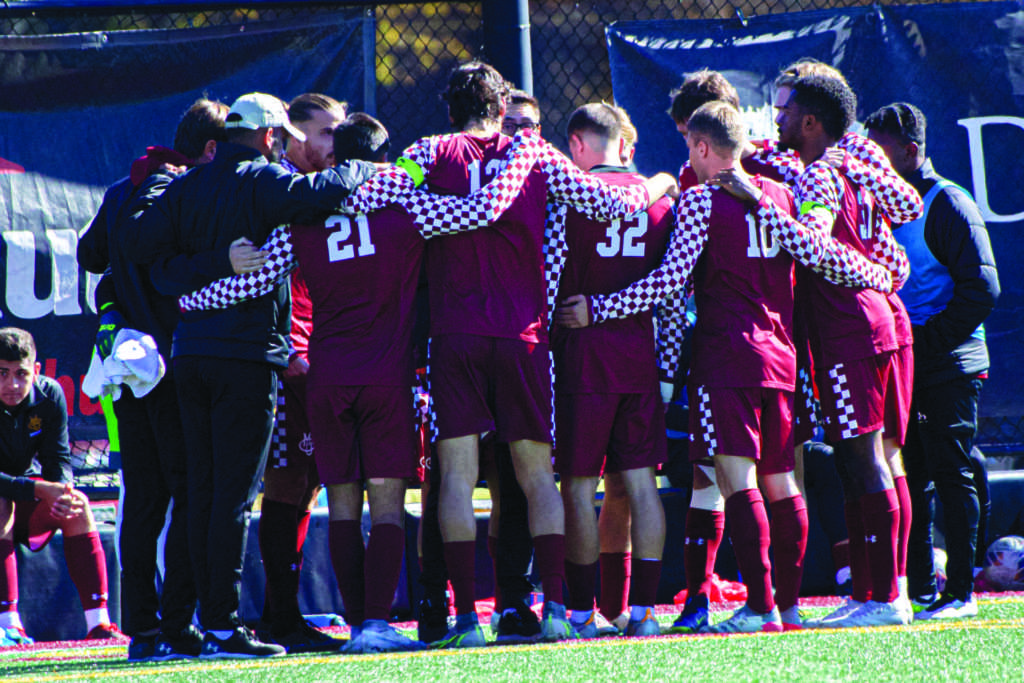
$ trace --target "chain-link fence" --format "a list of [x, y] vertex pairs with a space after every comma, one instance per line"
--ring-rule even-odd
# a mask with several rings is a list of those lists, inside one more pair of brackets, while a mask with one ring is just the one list
[[[566, 118], [579, 104], [613, 98], [604, 27], [614, 21], [680, 19], [731, 19], [741, 23], [755, 15], [875, 4], [864, 0], [696, 0], [690, 4], [670, 0], [530, 0], [530, 17], [534, 92], [540, 101], [545, 137], [565, 149], [563, 130]], [[376, 114], [392, 132], [393, 149], [399, 149], [421, 136], [445, 130], [449, 123], [438, 96], [452, 67], [473, 58], [492, 61], [485, 48], [482, 2], [402, 2], [364, 5], [363, 10], [375, 18]], [[164, 12], [157, 6], [140, 9], [109, 8], [20, 10], [16, 0], [0, 3], [0, 36], [48, 36], [102, 32], [232, 25], [245, 26], [303, 15], [333, 12], [352, 3], [260, 3], [257, 8], [224, 8], [223, 4], [206, 8], [193, 2]], [[76, 441], [74, 449], [75, 467], [97, 478], [96, 486], [117, 486], [106, 460], [106, 444], [98, 441]], [[982, 419], [982, 447], [1024, 443], [1024, 420], [1001, 417]], [[34, 68], [26, 59], [0, 51], [0, 71]], [[651, 93], [656, 97], [667, 97], [667, 93]]]

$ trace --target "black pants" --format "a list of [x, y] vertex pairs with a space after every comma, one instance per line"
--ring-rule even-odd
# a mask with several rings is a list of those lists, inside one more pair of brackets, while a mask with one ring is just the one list
[[[127, 389], [114, 405], [120, 435], [123, 499], [118, 543], [120, 556], [122, 629], [131, 636], [161, 627], [167, 633], [179, 632], [191, 623], [196, 603], [196, 590], [188, 551], [187, 534], [187, 501], [185, 449], [174, 378], [170, 372], [148, 395], [138, 399]], [[156, 586], [158, 539], [164, 526], [168, 507], [174, 501], [164, 547], [165, 570], [161, 594], [158, 598]]]
[[238, 614], [241, 580], [248, 526], [252, 508], [267, 461], [277, 392], [277, 374], [274, 366], [264, 363], [195, 356], [175, 357], [174, 364], [187, 456], [189, 546], [200, 606], [200, 622], [205, 630], [229, 630], [240, 624]]
[[977, 428], [979, 396], [983, 381], [975, 377], [965, 377], [947, 383], [925, 387], [915, 386], [907, 439], [903, 452], [913, 513], [908, 552], [908, 581], [911, 598], [924, 596], [935, 592], [932, 538], [936, 494], [943, 505], [947, 554], [947, 581], [945, 591], [957, 599], [965, 599], [972, 593], [979, 515], [979, 499], [970, 456]]

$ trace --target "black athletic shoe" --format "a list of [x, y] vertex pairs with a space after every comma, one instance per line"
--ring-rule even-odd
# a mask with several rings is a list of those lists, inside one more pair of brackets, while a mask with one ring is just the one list
[[523, 602], [518, 602], [514, 606], [504, 608], [498, 623], [496, 640], [502, 643], [531, 642], [538, 639], [541, 633], [541, 626], [537, 616], [530, 607]]
[[147, 636], [137, 635], [132, 637], [129, 643], [127, 655], [129, 661], [149, 661], [153, 659], [157, 641], [157, 634]]
[[418, 640], [425, 643], [433, 643], [442, 639], [448, 634], [448, 609], [445, 596], [441, 594], [440, 598], [425, 598], [420, 601], [417, 635]]
[[151, 659], [154, 661], [165, 661], [198, 657], [201, 652], [204, 640], [203, 635], [195, 626], [190, 625], [180, 631], [169, 633], [161, 632], [156, 641], [154, 654]]
[[229, 638], [221, 640], [208, 631], [204, 637], [200, 658], [205, 659], [219, 659], [256, 658], [274, 656], [280, 656], [286, 654], [285, 648], [277, 644], [263, 642], [257, 639], [254, 633], [249, 629], [243, 626], [238, 626], [232, 632]]
[[261, 634], [261, 638], [268, 642], [276, 643], [284, 647], [288, 653], [306, 653], [335, 651], [340, 649], [344, 641], [334, 638], [314, 627], [304, 618], [286, 627], [271, 627], [265, 639]]

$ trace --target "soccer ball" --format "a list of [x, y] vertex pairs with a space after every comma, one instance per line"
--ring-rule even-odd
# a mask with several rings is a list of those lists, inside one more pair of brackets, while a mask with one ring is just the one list
[[1006, 536], [995, 541], [989, 548], [986, 555], [983, 573], [986, 581], [993, 589], [1005, 591], [1017, 591], [1024, 590], [1024, 538], [1017, 536]]

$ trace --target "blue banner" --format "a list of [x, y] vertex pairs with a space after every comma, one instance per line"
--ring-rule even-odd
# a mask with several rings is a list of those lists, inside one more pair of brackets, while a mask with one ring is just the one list
[[254, 91], [270, 92], [287, 101], [304, 92], [320, 92], [349, 103], [353, 110], [372, 109], [372, 90], [366, 87], [375, 73], [373, 33], [363, 25], [374, 20], [355, 8], [331, 13], [239, 25], [159, 30], [113, 31], [79, 34], [0, 38], [0, 198], [0, 258], [4, 286], [0, 309], [0, 325], [21, 326], [34, 334], [45, 374], [59, 379], [67, 395], [73, 439], [106, 438], [100, 406], [81, 393], [81, 380], [87, 369], [97, 325], [92, 295], [98, 278], [79, 269], [75, 257], [78, 237], [96, 212], [106, 187], [127, 174], [132, 161], [153, 144], [171, 145], [179, 116], [202, 95], [230, 104], [239, 95]]
[[[1024, 12], [1018, 2], [994, 2], [857, 8], [772, 15], [741, 20], [619, 22], [606, 29], [616, 102], [628, 111], [641, 134], [636, 154], [638, 166], [646, 172], [675, 171], [687, 157], [686, 145], [666, 111], [670, 103], [669, 93], [681, 83], [685, 74], [707, 68], [719, 71], [736, 87], [754, 138], [775, 138], [772, 83], [781, 69], [801, 57], [814, 57], [841, 70], [859, 97], [859, 119], [890, 102], [907, 101], [917, 105], [928, 118], [927, 152], [939, 172], [972, 191], [984, 215], [1000, 269], [1002, 297], [986, 325], [993, 368], [982, 397], [982, 415], [987, 417], [1018, 418], [1024, 415], [1024, 343], [1024, 275], [1015, 260], [1024, 253], [1024, 166], [1020, 159], [1024, 138]], [[987, 435], [997, 441], [1020, 440], [1021, 434]]]

